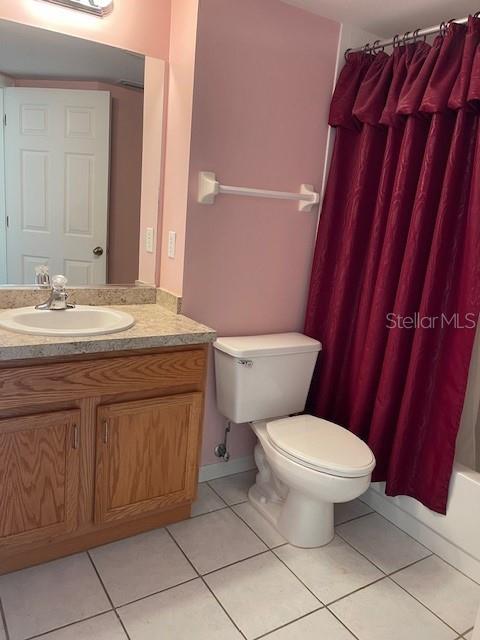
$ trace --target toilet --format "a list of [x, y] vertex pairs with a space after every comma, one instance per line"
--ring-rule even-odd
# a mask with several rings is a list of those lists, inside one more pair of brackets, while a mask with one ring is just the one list
[[258, 439], [254, 454], [258, 471], [255, 484], [249, 489], [249, 501], [278, 531], [288, 542], [299, 547], [318, 547], [330, 542], [334, 534], [334, 504], [354, 500], [368, 489], [375, 464], [374, 455], [367, 445], [347, 429], [326, 420], [301, 413], [304, 409], [315, 363], [322, 344], [297, 332], [254, 336], [218, 338], [214, 344], [217, 405], [220, 412], [232, 423], [249, 423]]

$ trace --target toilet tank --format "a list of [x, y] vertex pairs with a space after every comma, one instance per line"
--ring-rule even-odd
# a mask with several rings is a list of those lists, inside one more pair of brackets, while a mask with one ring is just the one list
[[321, 349], [321, 343], [299, 333], [283, 333], [254, 336], [219, 338], [214, 344], [217, 403], [218, 410], [232, 422], [239, 423], [288, 415], [303, 411], [318, 353]]

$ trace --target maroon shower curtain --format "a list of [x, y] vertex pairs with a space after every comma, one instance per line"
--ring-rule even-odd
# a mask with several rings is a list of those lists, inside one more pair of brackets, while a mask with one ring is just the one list
[[309, 396], [309, 411], [345, 426], [369, 443], [377, 459], [374, 481], [386, 481], [387, 495], [410, 495], [434, 511], [445, 513], [456, 440], [464, 399], [477, 318], [480, 310], [480, 19], [470, 17], [467, 27], [454, 24], [430, 46], [422, 41], [396, 48], [391, 55], [350, 54], [338, 81], [332, 101], [329, 121], [337, 132], [318, 234], [304, 332], [324, 343]]

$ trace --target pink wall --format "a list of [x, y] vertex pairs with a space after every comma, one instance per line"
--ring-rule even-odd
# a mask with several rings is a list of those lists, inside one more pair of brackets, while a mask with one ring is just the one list
[[[198, 0], [176, 0], [172, 5], [168, 92], [168, 106], [166, 132], [165, 175], [163, 206], [161, 260], [158, 282], [162, 288], [178, 295], [182, 295], [184, 261], [185, 231], [187, 208], [188, 185], [191, 131], [197, 25]], [[176, 232], [176, 254], [174, 258], [167, 257], [168, 232], [171, 230]]]
[[108, 238], [109, 254], [107, 259], [108, 267], [108, 282], [116, 284], [134, 283], [138, 276], [139, 254], [140, 204], [140, 196], [142, 169], [142, 145], [143, 91], [111, 84], [93, 81], [60, 80], [16, 78], [15, 86], [48, 88], [110, 91], [111, 97], [111, 133]]
[[[318, 213], [299, 213], [293, 202], [220, 196], [212, 207], [196, 203], [198, 171], [214, 170], [219, 180], [227, 184], [292, 191], [298, 190], [301, 183], [311, 183], [320, 189], [325, 155], [328, 108], [334, 76], [339, 24], [274, 0], [200, 0], [198, 22], [183, 290], [183, 309], [186, 314], [215, 328], [220, 335], [248, 334], [302, 330]], [[206, 411], [203, 464], [218, 462], [212, 448], [223, 436], [224, 421], [216, 411], [211, 367]], [[251, 453], [252, 439], [248, 428], [234, 427], [231, 440], [233, 458]]]
[[170, 21], [170, 0], [114, 0], [114, 11], [108, 16], [100, 18], [36, 0], [0, 0], [0, 18], [35, 26], [76, 36], [168, 60]]
[[[142, 160], [143, 164], [141, 187], [141, 202], [139, 252], [139, 281], [155, 285], [158, 281], [157, 271], [160, 260], [161, 230], [161, 209], [165, 127], [166, 75], [166, 64], [160, 59], [145, 57], [145, 68], [144, 113], [143, 121], [144, 128]], [[149, 227], [153, 229], [154, 236], [153, 251], [147, 251], [145, 240], [146, 231]]]

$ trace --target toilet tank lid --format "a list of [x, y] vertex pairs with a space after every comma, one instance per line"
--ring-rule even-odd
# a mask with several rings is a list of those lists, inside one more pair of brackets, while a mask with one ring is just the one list
[[317, 352], [321, 350], [321, 343], [314, 339], [299, 333], [292, 332], [288, 333], [271, 334], [251, 336], [218, 338], [214, 343], [213, 347], [232, 356], [241, 358], [259, 356], [269, 356], [311, 352]]

